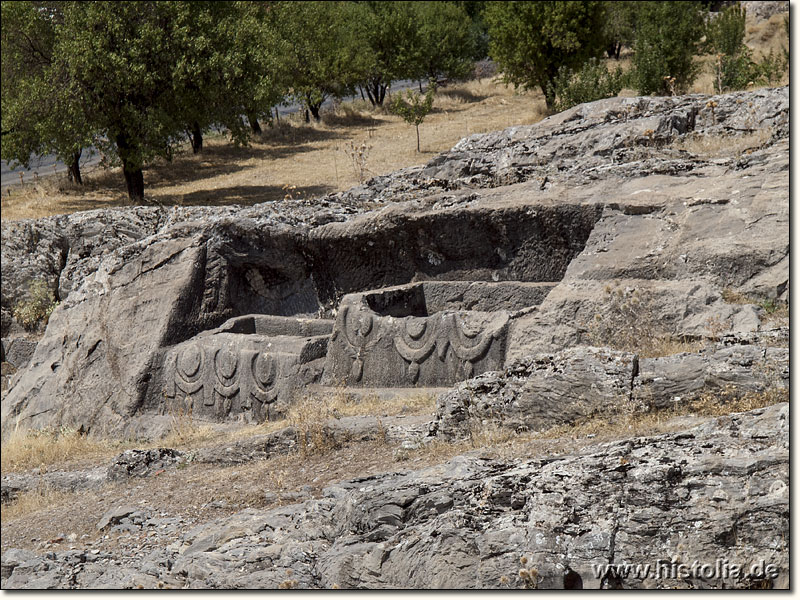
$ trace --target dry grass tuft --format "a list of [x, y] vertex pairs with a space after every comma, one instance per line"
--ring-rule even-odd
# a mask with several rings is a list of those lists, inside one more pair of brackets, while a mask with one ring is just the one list
[[34, 468], [46, 469], [55, 464], [89, 458], [107, 457], [119, 451], [119, 446], [108, 440], [96, 439], [67, 428], [49, 428], [41, 430], [14, 431], [2, 445], [0, 460], [2, 472], [16, 472]]
[[349, 392], [346, 388], [340, 388], [331, 395], [328, 400], [331, 411], [340, 416], [368, 416], [372, 415], [385, 416], [431, 414], [435, 412], [436, 398], [434, 394], [421, 393], [400, 394], [383, 399], [374, 392], [366, 394]]
[[708, 158], [740, 157], [744, 154], [748, 154], [763, 147], [773, 135], [773, 128], [763, 128], [746, 134], [733, 136], [729, 135], [712, 136], [692, 134], [675, 141], [674, 147], [679, 150], [683, 150], [697, 156]]
[[665, 328], [661, 320], [655, 317], [658, 313], [654, 307], [655, 300], [649, 291], [610, 285], [605, 287], [600, 310], [594, 315], [594, 319], [587, 325], [587, 338], [592, 345], [603, 346], [635, 353], [644, 358], [651, 358], [670, 355], [682, 352], [696, 352], [704, 347], [703, 342], [688, 339], [676, 336]]
[[191, 398], [187, 398], [184, 404], [174, 407], [171, 412], [171, 429], [159, 442], [159, 447], [165, 447], [181, 448], [194, 447], [220, 436], [210, 425], [197, 423], [193, 418]]
[[295, 402], [289, 410], [287, 417], [288, 424], [295, 428], [297, 435], [297, 449], [304, 456], [320, 454], [326, 454], [338, 448], [339, 445], [327, 424], [330, 419], [338, 417], [329, 398], [312, 395], [308, 395]]
[[0, 509], [2, 516], [2, 520], [11, 519], [15, 519], [41, 511], [75, 498], [75, 493], [51, 488], [45, 485], [32, 490], [19, 493], [11, 503], [2, 505]]

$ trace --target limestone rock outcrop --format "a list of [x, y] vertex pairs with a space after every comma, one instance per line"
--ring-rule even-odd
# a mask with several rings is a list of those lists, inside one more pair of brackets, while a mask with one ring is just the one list
[[[102, 211], [3, 224], [3, 331], [16, 327], [11, 311], [25, 296], [28, 282], [43, 279], [60, 301], [27, 367], [18, 371], [2, 401], [3, 430], [62, 425], [99, 433], [157, 437], [176, 402], [188, 399], [195, 414], [217, 421], [278, 417], [306, 385], [323, 381], [380, 387], [451, 384], [541, 352], [558, 352], [576, 345], [614, 346], [593, 328], [598, 318], [613, 332], [615, 312], [638, 310], [650, 336], [697, 340], [757, 334], [764, 329], [765, 306], [788, 300], [788, 87], [710, 97], [614, 98], [572, 108], [536, 124], [468, 138], [427, 164], [373, 179], [363, 186], [314, 201], [286, 201], [247, 208], [143, 208]], [[284, 317], [285, 330], [213, 332], [227, 321]], [[293, 333], [292, 319], [334, 321], [320, 336]]]
[[[135, 556], [70, 550], [41, 556], [16, 549], [2, 555], [2, 588], [35, 588], [172, 587], [245, 589], [289, 587], [308, 588], [573, 588], [759, 588], [788, 586], [788, 494], [789, 426], [788, 403], [707, 420], [697, 426], [672, 433], [597, 444], [576, 452], [540, 457], [519, 456], [504, 462], [469, 454], [432, 468], [360, 478], [327, 487], [322, 498], [269, 510], [250, 509], [188, 531], [177, 543]], [[166, 520], [150, 519], [140, 507], [138, 528], [156, 531]]]

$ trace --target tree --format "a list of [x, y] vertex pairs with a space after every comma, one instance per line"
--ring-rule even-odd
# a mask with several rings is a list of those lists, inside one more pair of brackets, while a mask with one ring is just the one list
[[471, 35], [474, 41], [472, 60], [479, 61], [485, 59], [488, 55], [489, 40], [488, 33], [488, 28], [483, 17], [483, 13], [487, 2], [483, 0], [456, 0], [456, 4], [464, 9], [471, 21]]
[[637, 10], [637, 3], [617, 0], [605, 1], [606, 16], [604, 22], [604, 34], [606, 38], [606, 51], [609, 58], [619, 59], [623, 45], [632, 46], [635, 38], [635, 26]]
[[278, 2], [271, 12], [271, 24], [283, 43], [283, 60], [290, 77], [293, 96], [305, 105], [316, 120], [320, 120], [319, 110], [325, 99], [330, 96], [341, 97], [353, 91], [371, 62], [366, 48], [360, 43], [358, 31], [362, 24], [356, 15], [356, 8], [352, 3], [340, 2], [310, 1], [306, 2]]
[[54, 154], [67, 165], [69, 179], [78, 184], [82, 183], [79, 161], [83, 149], [91, 145], [93, 136], [79, 109], [82, 100], [69, 85], [67, 74], [53, 60], [55, 42], [58, 30], [62, 26], [63, 16], [59, 2], [2, 2], [2, 157], [12, 165], [21, 164], [27, 168], [33, 156]]
[[259, 118], [266, 118], [272, 122], [272, 108], [282, 103], [289, 92], [291, 75], [284, 57], [288, 54], [286, 44], [270, 25], [269, 20], [274, 7], [272, 3], [258, 2], [236, 2], [239, 9], [238, 17], [223, 24], [222, 28], [227, 30], [227, 37], [230, 41], [235, 66], [229, 79], [226, 83], [229, 87], [231, 97], [236, 98], [241, 107], [237, 112], [246, 116], [253, 133], [260, 133]]
[[416, 19], [416, 10], [413, 6], [414, 2], [400, 1], [368, 1], [355, 3], [358, 11], [355, 17], [362, 25], [360, 32], [360, 39], [371, 60], [367, 65], [362, 77], [362, 84], [373, 106], [382, 106], [388, 89], [393, 81], [414, 76], [415, 61], [417, 57], [415, 49], [419, 47], [418, 34], [420, 25]]
[[417, 143], [417, 152], [420, 152], [420, 147], [419, 126], [432, 110], [436, 88], [435, 83], [432, 79], [429, 83], [429, 88], [424, 96], [412, 90], [407, 90], [404, 98], [402, 94], [395, 95], [391, 105], [391, 111], [400, 116], [408, 123], [414, 125], [416, 129]]
[[574, 69], [590, 58], [599, 57], [604, 49], [605, 43], [602, 29], [603, 25], [604, 9], [602, 2], [586, 1], [535, 2], [510, 1], [488, 3], [484, 15], [489, 28], [490, 54], [503, 71], [505, 81], [524, 88], [539, 87], [544, 93], [548, 109], [553, 111], [555, 99], [552, 94], [552, 84], [560, 68]]
[[704, 11], [700, 2], [669, 1], [668, 0], [639, 2], [637, 19], [633, 61], [634, 78], [640, 94], [669, 94], [674, 90], [678, 92], [685, 92], [697, 76], [699, 68], [693, 58], [699, 51], [699, 44], [704, 32]]
[[441, 76], [456, 79], [465, 77], [472, 69], [479, 33], [473, 26], [472, 21], [464, 9], [454, 2], [418, 1], [412, 4], [419, 25], [416, 38], [417, 44], [414, 50], [414, 79], [436, 79]]
[[771, 49], [769, 55], [764, 56], [761, 62], [757, 63], [753, 58], [753, 51], [744, 44], [746, 16], [746, 9], [739, 3], [722, 8], [714, 19], [707, 24], [704, 49], [715, 56], [712, 65], [715, 93], [722, 93], [733, 90], [744, 89], [750, 84], [759, 83], [773, 84], [780, 80], [788, 64], [788, 56], [783, 56]]
[[113, 161], [121, 164], [129, 196], [135, 202], [144, 198], [143, 166], [156, 157], [171, 158], [190, 130], [194, 139], [212, 124], [220, 124], [228, 129], [235, 141], [244, 141], [249, 133], [241, 117], [245, 90], [259, 78], [251, 72], [253, 61], [241, 50], [243, 44], [254, 43], [251, 32], [237, 42], [232, 34], [247, 3], [189, 2], [63, 2], [64, 23], [58, 30], [53, 55], [57, 72], [66, 74], [67, 93], [82, 100], [73, 106], [96, 137], [96, 145]]

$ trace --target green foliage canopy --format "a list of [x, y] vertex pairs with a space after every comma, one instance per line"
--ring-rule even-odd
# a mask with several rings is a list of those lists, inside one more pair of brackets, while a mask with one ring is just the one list
[[362, 79], [362, 83], [372, 104], [382, 107], [388, 89], [393, 81], [415, 76], [415, 67], [419, 59], [417, 50], [420, 46], [419, 37], [419, 25], [414, 2], [370, 0], [356, 3], [359, 12], [356, 17], [363, 25], [361, 41], [372, 60]]
[[80, 172], [78, 162], [82, 149], [92, 144], [93, 136], [80, 107], [83, 101], [78, 91], [71, 87], [68, 75], [61, 64], [54, 60], [54, 48], [58, 34], [63, 26], [63, 14], [59, 2], [1, 2], [2, 15], [2, 94], [2, 158], [12, 165], [21, 164], [27, 167], [32, 156], [54, 154], [69, 166], [70, 177], [80, 183]]
[[19, 3], [3, 2], [3, 132], [3, 155], [23, 161], [30, 153], [56, 152], [62, 157], [93, 143], [111, 163], [122, 164], [129, 197], [142, 200], [144, 193], [142, 167], [157, 156], [169, 159], [190, 130], [195, 138], [213, 124], [223, 125], [237, 143], [247, 141], [247, 131], [241, 115], [263, 113], [283, 97], [286, 82], [274, 59], [278, 48], [263, 20], [268, 6], [247, 2], [89, 2]]
[[473, 25], [472, 21], [464, 8], [453, 2], [427, 1], [418, 1], [412, 3], [418, 25], [413, 72], [408, 74], [415, 79], [436, 79], [440, 76], [455, 79], [463, 78], [471, 71], [480, 33]]
[[589, 58], [599, 57], [605, 46], [603, 31], [604, 6], [602, 2], [588, 1], [530, 2], [516, 1], [487, 3], [484, 15], [489, 28], [490, 44], [490, 54], [498, 63], [507, 81], [521, 87], [540, 87], [545, 96], [548, 109], [553, 110], [552, 84], [561, 67], [576, 69]]
[[280, 41], [281, 51], [276, 60], [283, 63], [283, 68], [287, 73], [293, 97], [307, 107], [318, 121], [320, 117], [319, 108], [327, 97], [341, 97], [352, 92], [359, 81], [364, 78], [373, 62], [363, 42], [363, 22], [360, 17], [358, 7], [350, 2], [331, 2], [323, 1], [295, 2], [276, 2], [270, 11], [270, 23]]
[[658, 0], [637, 3], [636, 31], [633, 62], [636, 85], [640, 94], [670, 94], [674, 90], [679, 93], [686, 91], [696, 78], [699, 68], [693, 58], [699, 51], [699, 44], [704, 32], [704, 10], [700, 2]]

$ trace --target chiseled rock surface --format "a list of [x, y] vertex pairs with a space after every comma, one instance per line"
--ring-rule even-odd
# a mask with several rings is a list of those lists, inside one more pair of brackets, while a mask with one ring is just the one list
[[[523, 556], [539, 588], [711, 588], [788, 587], [789, 490], [788, 485], [789, 435], [788, 403], [765, 408], [711, 419], [679, 432], [600, 443], [574, 454], [497, 461], [469, 454], [432, 468], [356, 479], [327, 487], [322, 498], [271, 510], [252, 509], [191, 529], [174, 545], [123, 555], [75, 550], [38, 555], [14, 548], [2, 556], [3, 589], [32, 588], [172, 587], [201, 588], [485, 588], [524, 587], [519, 573]], [[117, 520], [131, 520], [129, 527], [180, 526], [153, 518], [144, 510]], [[661, 576], [639, 577], [623, 572], [624, 565], [647, 565]], [[751, 578], [749, 569], [762, 563], [774, 566], [775, 578]], [[717, 561], [743, 568], [743, 577], [731, 577], [731, 570], [713, 569]], [[602, 569], [610, 564], [618, 568], [604, 576]]]

